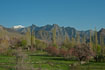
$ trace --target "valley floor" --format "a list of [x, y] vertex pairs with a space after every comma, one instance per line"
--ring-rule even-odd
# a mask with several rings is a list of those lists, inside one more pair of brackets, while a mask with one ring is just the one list
[[[40, 51], [37, 52], [34, 54], [29, 53], [31, 52], [27, 52], [27, 53], [29, 56], [31, 63], [34, 67], [36, 70], [40, 69], [43, 70], [105, 70], [105, 63], [103, 62], [104, 63], [96, 62], [98, 63], [94, 62], [91, 62], [87, 64], [79, 66], [74, 67], [70, 67], [70, 64], [75, 63], [78, 61], [73, 61], [67, 60], [62, 57], [56, 57], [48, 56], [46, 52], [38, 52]], [[0, 70], [16, 70], [14, 68], [16, 64], [15, 58], [16, 59], [14, 56], [10, 56], [0, 55]]]

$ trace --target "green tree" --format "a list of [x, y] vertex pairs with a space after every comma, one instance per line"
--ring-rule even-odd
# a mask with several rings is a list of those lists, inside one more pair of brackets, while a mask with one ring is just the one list
[[71, 42], [73, 48], [76, 44], [76, 42], [74, 38], [73, 39], [73, 36]]
[[89, 41], [90, 39], [89, 44], [90, 48], [93, 49], [93, 44], [92, 40], [91, 31], [90, 32], [90, 37]]
[[27, 43], [27, 41], [26, 40], [22, 40], [20, 43], [21, 48], [22, 47], [26, 47]]
[[104, 42], [104, 38], [100, 33], [100, 41], [101, 51], [102, 61], [104, 61], [105, 53], [104, 49], [105, 51], [105, 49], [104, 45], [105, 47]]
[[95, 32], [94, 37], [94, 45], [93, 50], [95, 53], [96, 54], [94, 58], [95, 58], [96, 62], [100, 60], [100, 58], [99, 58], [101, 54], [101, 47], [98, 43], [98, 40], [97, 31], [95, 27], [95, 31], [94, 34]]
[[96, 53], [97, 54], [98, 47], [98, 43], [97, 32], [96, 28], [95, 27], [95, 32], [94, 41], [95, 47], [94, 45], [94, 50]]
[[30, 46], [31, 44], [31, 35], [30, 28], [28, 28], [26, 33], [25, 38], [27, 42], [27, 46]]
[[86, 44], [84, 43], [86, 43], [86, 36], [84, 34], [82, 38], [82, 43]]
[[70, 42], [70, 41], [69, 37], [67, 33], [65, 33], [65, 38], [64, 42], [65, 44]]
[[79, 32], [76, 32], [76, 40], [77, 44], [80, 44], [80, 37]]
[[55, 46], [57, 46], [56, 39], [56, 29], [55, 27], [52, 31], [52, 38], [53, 46], [57, 47]]
[[31, 33], [31, 50], [32, 50], [36, 49], [34, 48], [35, 46], [35, 33], [32, 26]]
[[41, 51], [46, 50], [44, 49], [48, 46], [47, 45], [45, 42], [38, 40], [36, 40], [36, 49], [41, 50]]
[[73, 36], [73, 32], [72, 30], [72, 36], [71, 41], [71, 45], [73, 48], [76, 44], [76, 41], [74, 37]]

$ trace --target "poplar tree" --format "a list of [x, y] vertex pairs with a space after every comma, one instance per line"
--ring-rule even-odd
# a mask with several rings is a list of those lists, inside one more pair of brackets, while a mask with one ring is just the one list
[[73, 48], [76, 42], [74, 37], [73, 36], [73, 31], [72, 29], [72, 33], [71, 44]]
[[31, 33], [31, 50], [33, 50], [35, 45], [35, 33], [33, 29], [33, 25], [32, 24]]
[[[104, 52], [105, 54], [104, 47], [104, 38], [100, 33], [100, 41], [101, 49], [101, 53], [102, 57], [105, 57], [104, 56]], [[101, 58], [103, 59], [104, 62], [104, 58]]]
[[69, 37], [67, 33], [65, 33], [65, 38], [64, 42], [65, 44], [70, 42], [70, 41]]
[[56, 45], [56, 28], [54, 28], [52, 32], [53, 33], [52, 40], [54, 45]]
[[79, 32], [76, 32], [76, 36], [77, 44], [80, 44], [80, 37]]
[[89, 44], [90, 48], [93, 49], [92, 41], [91, 30], [90, 33], [90, 37], [89, 41], [90, 39]]
[[97, 55], [98, 53], [97, 54], [98, 48], [98, 43], [97, 32], [96, 27], [95, 30], [95, 38], [94, 43], [95, 41], [95, 47], [94, 48]]
[[84, 43], [86, 43], [86, 36], [84, 34], [82, 38], [82, 43], [86, 44]]
[[74, 43], [76, 43], [74, 37], [73, 39], [73, 36], [71, 42], [73, 48], [76, 44]]
[[27, 42], [27, 46], [30, 46], [31, 44], [31, 35], [30, 28], [28, 28], [26, 33], [26, 37], [25, 37]]
[[98, 44], [98, 42], [97, 31], [95, 27], [95, 31], [94, 40], [94, 46], [93, 50], [96, 54], [95, 58], [96, 62], [99, 61], [100, 51], [101, 53], [101, 48]]

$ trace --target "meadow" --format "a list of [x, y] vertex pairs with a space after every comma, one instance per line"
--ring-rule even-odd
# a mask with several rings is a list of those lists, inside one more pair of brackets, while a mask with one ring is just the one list
[[[91, 61], [88, 63], [82, 65], [74, 66], [69, 66], [74, 63], [78, 63], [78, 61], [74, 61], [67, 59], [63, 58], [65, 57], [60, 57], [54, 56], [56, 57], [48, 55], [46, 52], [42, 52], [38, 51], [34, 53], [28, 52], [24, 52], [26, 53], [30, 56], [27, 58], [29, 58], [31, 63], [29, 64], [32, 64], [35, 69], [36, 70], [105, 70], [105, 63], [103, 62], [97, 62]], [[16, 60], [15, 62], [16, 57], [14, 56], [12, 56], [0, 55], [0, 70], [15, 70]]]

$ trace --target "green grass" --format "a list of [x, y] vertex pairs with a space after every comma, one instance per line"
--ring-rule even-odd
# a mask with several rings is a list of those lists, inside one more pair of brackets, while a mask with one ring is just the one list
[[14, 65], [15, 61], [15, 57], [14, 56], [10, 56], [0, 55], [0, 70], [12, 70], [12, 68], [13, 68], [15, 64]]
[[[103, 61], [102, 63], [98, 62], [97, 63], [95, 62], [91, 62], [87, 64], [75, 67], [70, 67], [69, 65], [73, 63], [76, 63], [78, 61], [74, 61], [66, 60], [62, 57], [58, 57], [48, 56], [46, 52], [42, 52], [38, 51], [35, 53], [27, 52], [28, 55], [31, 55], [29, 57], [32, 64], [35, 68], [42, 68], [42, 70], [105, 70], [105, 64]], [[16, 60], [15, 62], [15, 57], [13, 56], [8, 56], [0, 55], [0, 70], [14, 70], [11, 68], [14, 68], [15, 64]]]

